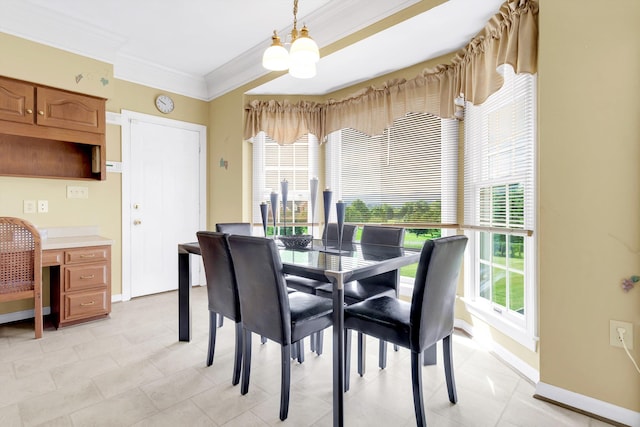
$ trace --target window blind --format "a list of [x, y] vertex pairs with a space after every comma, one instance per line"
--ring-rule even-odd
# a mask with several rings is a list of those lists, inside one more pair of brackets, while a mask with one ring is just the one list
[[[288, 203], [287, 221], [306, 222], [311, 221], [307, 208], [309, 197], [309, 182], [312, 177], [318, 177], [318, 142], [316, 137], [312, 135], [305, 135], [293, 144], [280, 145], [269, 137], [262, 131], [253, 140], [253, 193], [252, 214], [253, 222], [260, 224], [262, 220], [259, 207], [262, 202], [270, 203], [270, 195], [272, 191], [278, 193], [278, 211], [280, 216], [282, 204], [281, 181], [285, 178], [288, 182]], [[269, 223], [273, 221], [271, 214], [271, 208], [268, 208]], [[282, 221], [279, 215], [277, 221]]]
[[465, 106], [464, 207], [464, 227], [491, 230], [492, 229], [508, 229], [517, 234], [531, 234], [534, 228], [535, 144], [535, 76], [528, 74], [516, 75], [510, 65], [500, 66], [499, 71], [504, 77], [504, 87], [489, 97], [482, 105], [475, 106], [467, 102]]
[[326, 147], [326, 182], [334, 191], [334, 198], [341, 199], [347, 204], [347, 222], [456, 224], [456, 205], [458, 143], [458, 124], [456, 120], [442, 119], [425, 113], [409, 113], [404, 117], [396, 120], [382, 135], [369, 136], [352, 129], [343, 129], [329, 135]]

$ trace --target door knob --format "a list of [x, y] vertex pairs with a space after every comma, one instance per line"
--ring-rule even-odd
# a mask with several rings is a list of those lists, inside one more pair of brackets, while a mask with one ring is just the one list
[[133, 205], [133, 208], [137, 210], [138, 209], [140, 208], [140, 205], [136, 203], [136, 204]]
[[137, 220], [137, 219], [133, 221], [133, 224], [135, 225], [139, 225], [143, 222], [141, 220]]

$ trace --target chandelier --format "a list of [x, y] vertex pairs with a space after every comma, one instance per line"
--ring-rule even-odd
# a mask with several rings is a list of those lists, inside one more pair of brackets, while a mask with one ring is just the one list
[[294, 0], [293, 13], [294, 18], [293, 25], [290, 35], [290, 49], [288, 52], [281, 42], [276, 30], [273, 33], [271, 46], [267, 48], [263, 55], [263, 67], [272, 71], [279, 71], [288, 70], [290, 75], [297, 78], [313, 78], [316, 74], [316, 64], [319, 60], [319, 49], [317, 45], [310, 37], [305, 24], [298, 33], [297, 26], [297, 22], [298, 0]]

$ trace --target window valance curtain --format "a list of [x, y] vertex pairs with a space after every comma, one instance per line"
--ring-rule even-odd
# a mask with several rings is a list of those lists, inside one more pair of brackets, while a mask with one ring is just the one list
[[538, 6], [537, 0], [507, 0], [479, 34], [448, 63], [424, 71], [412, 80], [400, 79], [387, 81], [382, 87], [368, 87], [343, 100], [330, 100], [325, 103], [300, 102], [295, 104], [275, 101], [252, 101], [245, 109], [245, 138], [249, 139], [262, 130], [272, 138], [282, 144], [292, 143], [306, 133], [313, 133], [322, 142], [330, 132], [345, 128], [353, 128], [369, 135], [380, 135], [393, 121], [409, 112], [429, 113], [444, 118], [454, 118], [455, 108], [454, 99], [464, 93], [464, 98], [477, 106], [503, 85], [503, 79], [496, 69], [501, 65], [510, 64], [517, 73], [533, 73], [537, 72]]

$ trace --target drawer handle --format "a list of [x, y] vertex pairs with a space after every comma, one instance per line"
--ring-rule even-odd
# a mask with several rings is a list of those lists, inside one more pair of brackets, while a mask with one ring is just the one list
[[80, 279], [91, 279], [95, 278], [95, 274], [91, 274], [93, 275], [81, 276], [80, 275]]
[[92, 302], [85, 303], [81, 303], [80, 306], [88, 306], [95, 305], [95, 301], [90, 301]]
[[95, 256], [95, 254], [93, 253], [89, 254], [82, 254], [81, 253], [80, 258], [94, 258]]

